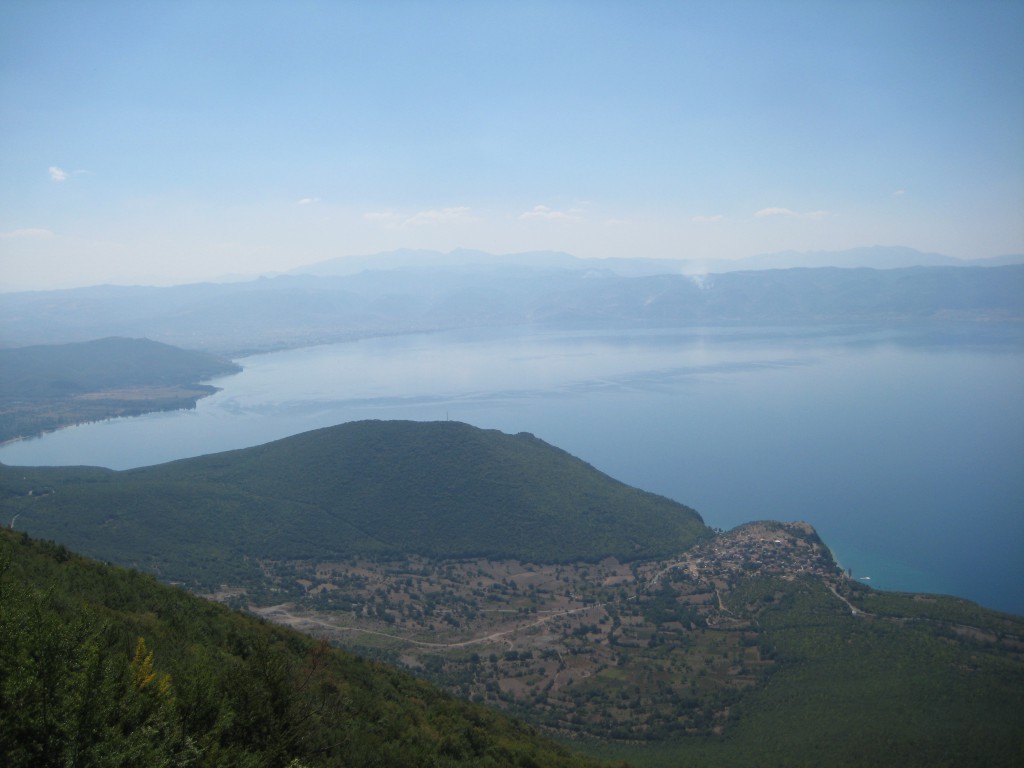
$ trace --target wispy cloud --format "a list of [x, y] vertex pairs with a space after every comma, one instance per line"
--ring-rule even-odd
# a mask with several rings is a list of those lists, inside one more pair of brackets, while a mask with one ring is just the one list
[[823, 219], [831, 214], [827, 211], [822, 210], [805, 212], [799, 212], [788, 208], [776, 207], [770, 207], [761, 209], [754, 213], [754, 217], [761, 218], [779, 216], [790, 218], [795, 218], [815, 220]]
[[692, 216], [691, 221], [695, 223], [714, 223], [726, 221], [726, 216], [720, 214], [711, 216], [701, 215]]
[[366, 221], [394, 228], [432, 226], [473, 221], [469, 207], [460, 206], [437, 209], [430, 209], [418, 212], [410, 216], [391, 210], [364, 212], [361, 217]]
[[50, 166], [48, 170], [51, 180], [58, 182], [64, 182], [68, 177], [68, 173], [56, 166]]
[[797, 214], [789, 208], [770, 207], [761, 209], [755, 212], [754, 216], [759, 218], [773, 216], [796, 216]]
[[305, 197], [296, 201], [296, 205], [310, 205], [319, 202], [320, 198], [316, 197]]
[[417, 226], [425, 226], [453, 223], [470, 219], [468, 207], [462, 206], [448, 208], [427, 210], [419, 212], [408, 218], [402, 223], [402, 227]]
[[907, 194], [906, 190], [902, 189], [898, 189], [893, 192], [892, 195], [896, 197], [901, 196], [903, 196]]
[[5, 232], [0, 232], [0, 239], [37, 239], [50, 238], [55, 236], [53, 232], [47, 229], [41, 228], [23, 228]]
[[525, 221], [532, 220], [563, 221], [582, 221], [584, 212], [581, 208], [572, 208], [566, 211], [555, 210], [543, 205], [536, 205], [532, 209], [521, 214], [518, 218]]

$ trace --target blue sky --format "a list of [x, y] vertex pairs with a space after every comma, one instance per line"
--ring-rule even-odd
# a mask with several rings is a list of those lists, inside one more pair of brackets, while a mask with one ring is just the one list
[[0, 291], [117, 282], [161, 284], [282, 270], [323, 259], [400, 248], [567, 251], [585, 257], [731, 258], [781, 250], [829, 250], [876, 244], [901, 245], [972, 259], [1024, 251], [1024, 2], [870, 2], [608, 2], [102, 2], [0, 1]]

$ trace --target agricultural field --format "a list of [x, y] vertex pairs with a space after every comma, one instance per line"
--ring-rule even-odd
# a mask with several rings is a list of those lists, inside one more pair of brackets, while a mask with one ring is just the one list
[[755, 612], [745, 607], [730, 608], [734, 586], [756, 575], [773, 575], [789, 581], [815, 577], [841, 589], [845, 580], [811, 527], [802, 524], [753, 523], [723, 534], [672, 559], [625, 563], [610, 557], [596, 563], [538, 564], [509, 560], [432, 561], [413, 557], [396, 561], [351, 560], [333, 563], [263, 562], [264, 573], [279, 586], [250, 595], [239, 589], [222, 591], [213, 596], [237, 607], [247, 607], [265, 618], [323, 637], [352, 651], [401, 664], [465, 698], [528, 714], [531, 720], [556, 731], [623, 740], [721, 732], [737, 693], [762, 681], [774, 666], [772, 651], [759, 636]]

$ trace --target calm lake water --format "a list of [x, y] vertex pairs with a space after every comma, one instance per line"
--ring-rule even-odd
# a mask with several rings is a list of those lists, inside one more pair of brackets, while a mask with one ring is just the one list
[[1024, 615], [1024, 341], [986, 333], [951, 336], [934, 332], [815, 328], [811, 329], [708, 329], [614, 332], [473, 331], [390, 337], [243, 358], [244, 372], [214, 382], [222, 391], [199, 402], [197, 409], [86, 425], [0, 448], [0, 461], [13, 465], [92, 464], [121, 469], [262, 443], [322, 426], [363, 419], [456, 420], [513, 433], [527, 431], [578, 456], [617, 479], [696, 507], [709, 525], [726, 528], [755, 519], [805, 520], [813, 523], [843, 566], [875, 587], [956, 594]]

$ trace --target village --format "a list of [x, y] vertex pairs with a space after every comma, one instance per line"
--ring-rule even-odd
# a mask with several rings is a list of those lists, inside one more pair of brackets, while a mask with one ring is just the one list
[[719, 533], [672, 560], [626, 563], [610, 558], [597, 563], [539, 564], [484, 559], [436, 562], [414, 557], [384, 563], [357, 559], [334, 563], [264, 563], [265, 571], [282, 585], [280, 592], [261, 595], [262, 606], [243, 594], [221, 595], [268, 619], [315, 634], [359, 654], [401, 664], [463, 696], [513, 711], [527, 706], [555, 730], [608, 735], [621, 739], [654, 738], [668, 729], [713, 733], [727, 723], [730, 703], [740, 689], [757, 684], [773, 665], [773, 650], [761, 641], [756, 612], [773, 599], [770, 591], [751, 605], [747, 587], [764, 579], [814, 579], [833, 589], [843, 578], [826, 546], [807, 523], [757, 522]]

